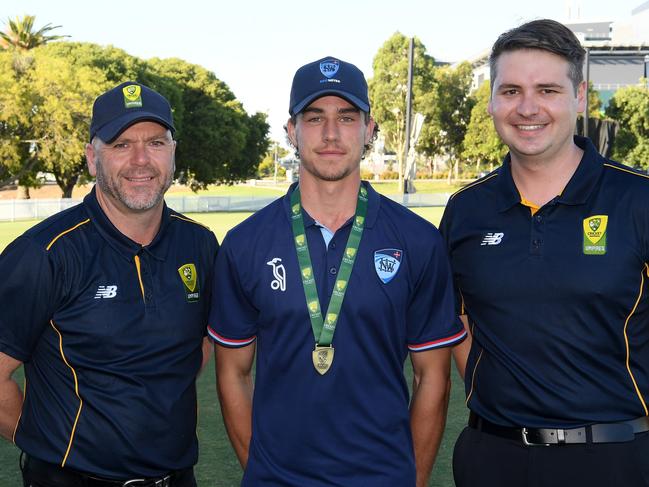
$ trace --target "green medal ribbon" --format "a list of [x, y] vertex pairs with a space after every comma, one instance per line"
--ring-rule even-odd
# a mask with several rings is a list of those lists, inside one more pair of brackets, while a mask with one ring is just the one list
[[366, 188], [361, 184], [358, 195], [355, 215], [338, 274], [326, 314], [326, 318], [323, 318], [315, 281], [305, 230], [301, 206], [301, 200], [299, 186], [295, 188], [290, 197], [292, 228], [306, 301], [316, 345], [313, 354], [313, 362], [316, 369], [321, 375], [327, 372], [333, 361], [334, 350], [331, 345], [345, 294], [357, 253], [363, 232], [368, 202], [368, 193]]

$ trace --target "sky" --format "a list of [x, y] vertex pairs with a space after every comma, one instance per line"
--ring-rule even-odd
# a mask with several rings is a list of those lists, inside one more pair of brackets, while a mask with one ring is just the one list
[[524, 22], [538, 18], [552, 18], [559, 21], [576, 20], [621, 20], [630, 16], [632, 10], [646, 0], [545, 0], [541, 3], [516, 0], [446, 0], [442, 2], [431, 0], [229, 0], [146, 0], [118, 2], [96, 2], [65, 0], [5, 0], [0, 8], [0, 21], [28, 14], [36, 16], [36, 29], [48, 23], [62, 26], [53, 33], [70, 35], [68, 40], [113, 45], [143, 59], [178, 57], [213, 71], [220, 80], [224, 81], [249, 113], [266, 112], [271, 126], [271, 139], [285, 143], [283, 126], [288, 118], [288, 103], [292, 77], [300, 66], [326, 56], [333, 56], [357, 65], [368, 78], [372, 78], [372, 61], [382, 44], [395, 32], [418, 37], [436, 60], [454, 62], [469, 59], [489, 49], [499, 34]]

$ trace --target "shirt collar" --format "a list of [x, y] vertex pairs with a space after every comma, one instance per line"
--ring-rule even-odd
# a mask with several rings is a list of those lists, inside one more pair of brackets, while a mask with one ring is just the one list
[[158, 260], [163, 260], [167, 254], [168, 246], [168, 239], [162, 238], [167, 231], [170, 219], [170, 210], [164, 203], [161, 225], [153, 241], [148, 246], [143, 246], [127, 237], [118, 230], [109, 219], [100, 206], [96, 196], [96, 190], [94, 186], [90, 193], [85, 197], [83, 201], [91, 220], [98, 232], [107, 243], [116, 251], [127, 260], [131, 261], [135, 255], [142, 251], [146, 252]]
[[[605, 159], [598, 153], [590, 139], [579, 136], [574, 136], [574, 141], [577, 146], [584, 151], [580, 163], [560, 196], [556, 197], [556, 202], [569, 205], [577, 205], [585, 203], [595, 186], [602, 172]], [[515, 185], [511, 172], [511, 157], [508, 153], [498, 171], [498, 181], [499, 189], [498, 193], [499, 203], [499, 211], [503, 212], [520, 203], [520, 195]]]
[[[368, 204], [366, 217], [364, 226], [367, 228], [371, 228], [374, 224], [377, 218], [380, 205], [380, 196], [373, 188], [369, 182], [365, 181], [361, 181], [361, 184], [368, 190]], [[285, 209], [285, 213], [290, 223], [291, 219], [290, 196], [299, 183], [292, 183], [283, 199], [282, 203]], [[303, 211], [303, 218], [305, 228], [316, 223], [314, 219], [305, 211]]]

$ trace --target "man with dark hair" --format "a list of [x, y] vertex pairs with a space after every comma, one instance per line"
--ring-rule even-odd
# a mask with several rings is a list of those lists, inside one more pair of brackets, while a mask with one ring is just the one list
[[[96, 185], [82, 203], [43, 221], [12, 242], [0, 256], [0, 304], [0, 434], [23, 450], [21, 465], [25, 487], [195, 487], [193, 469], [198, 457], [195, 378], [211, 347], [205, 339], [212, 270], [218, 246], [214, 233], [165, 206], [163, 198], [173, 179], [175, 144], [171, 106], [162, 95], [139, 83], [125, 82], [95, 99], [86, 154], [90, 174], [96, 177]], [[26, 381], [24, 395], [12, 378], [12, 372], [23, 363]]]
[[571, 30], [552, 20], [535, 20], [501, 35], [491, 54], [492, 92], [489, 108], [496, 129], [510, 150], [500, 168], [452, 195], [440, 225], [451, 259], [459, 311], [472, 337], [455, 349], [456, 361], [465, 375], [469, 423], [458, 439], [454, 454], [454, 474], [457, 487], [549, 487], [649, 485], [649, 407], [649, 177], [599, 155], [590, 140], [573, 135], [578, 113], [584, 110], [586, 90], [581, 74], [584, 52]]
[[[218, 388], [226, 429], [244, 471], [243, 486], [322, 487], [328, 486], [426, 487], [445, 423], [450, 362], [449, 346], [461, 341], [466, 333], [453, 311], [450, 271], [442, 240], [435, 228], [414, 213], [375, 192], [369, 183], [361, 181], [359, 165], [366, 145], [372, 140], [375, 124], [371, 117], [366, 80], [358, 67], [335, 58], [324, 58], [299, 68], [293, 80], [289, 107], [288, 138], [300, 154], [300, 182], [291, 186], [286, 196], [263, 209], [227, 234], [217, 260], [214, 283], [221, 291], [214, 294], [209, 331], [216, 344]], [[409, 352], [415, 375], [410, 411], [403, 367]], [[256, 353], [257, 374], [253, 395], [251, 367]]]

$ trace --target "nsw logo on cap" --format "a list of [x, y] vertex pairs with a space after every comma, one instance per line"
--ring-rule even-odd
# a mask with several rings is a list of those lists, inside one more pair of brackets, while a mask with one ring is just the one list
[[141, 87], [138, 85], [128, 85], [122, 89], [124, 97], [125, 108], [133, 108], [142, 107]]
[[337, 72], [339, 68], [339, 61], [334, 59], [330, 59], [320, 63], [320, 70], [322, 74], [328, 78], [332, 78]]

